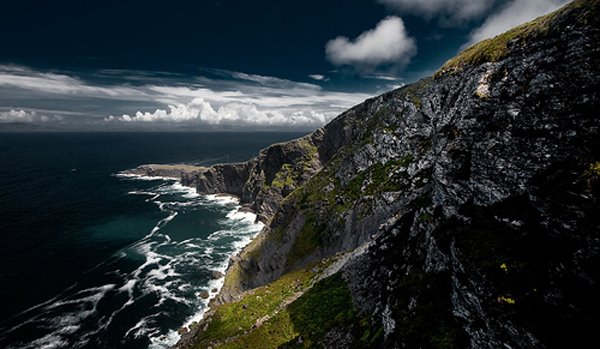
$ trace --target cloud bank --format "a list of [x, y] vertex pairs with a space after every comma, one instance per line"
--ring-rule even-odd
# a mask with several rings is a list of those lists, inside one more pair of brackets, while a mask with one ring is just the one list
[[[42, 72], [27, 68], [0, 65], [0, 105], [12, 105], [18, 107], [1, 112], [0, 121], [16, 120], [24, 122], [44, 121], [56, 121], [55, 115], [64, 115], [66, 125], [87, 123], [90, 128], [130, 128], [154, 123], [166, 128], [170, 125], [188, 125], [198, 127], [205, 125], [217, 125], [314, 129], [321, 126], [350, 107], [370, 97], [366, 93], [330, 91], [325, 90], [318, 85], [259, 75], [227, 71], [215, 71], [218, 77], [194, 76], [174, 76], [170, 81], [163, 73], [156, 77], [147, 72], [137, 78], [138, 72], [100, 72], [103, 83], [97, 83], [98, 79], [93, 79], [66, 72]], [[46, 120], [30, 110], [48, 107], [49, 103], [58, 110], [44, 111]], [[106, 82], [111, 75], [116, 77], [114, 81]], [[117, 78], [124, 75], [129, 77], [125, 80]]]
[[30, 122], [34, 121], [35, 112], [29, 112], [22, 109], [17, 110], [15, 109], [4, 111], [0, 111], [0, 122]]
[[261, 110], [255, 105], [236, 103], [226, 104], [215, 110], [210, 103], [201, 98], [196, 98], [189, 103], [183, 104], [169, 105], [167, 109], [158, 109], [153, 112], [138, 112], [134, 115], [110, 116], [106, 121], [120, 121], [132, 123], [165, 122], [198, 122], [210, 125], [249, 126], [308, 126], [317, 127], [324, 124], [329, 119], [325, 114], [314, 111], [290, 110], [285, 111], [279, 110]]
[[36, 112], [32, 110], [16, 109], [12, 109], [8, 110], [0, 111], [0, 122], [36, 122], [59, 121], [64, 119], [60, 116], [53, 116], [41, 115]]
[[569, 2], [571, 0], [514, 0], [501, 7], [498, 12], [488, 17], [482, 25], [471, 33], [467, 46], [488, 38], [491, 38], [508, 30], [516, 26], [534, 19], [557, 9]]
[[428, 19], [435, 17], [439, 17], [442, 25], [450, 26], [460, 24], [469, 20], [481, 18], [492, 8], [496, 0], [379, 0], [379, 2], [384, 4], [393, 9], [403, 13], [408, 13], [422, 16]]
[[403, 22], [401, 18], [394, 16], [390, 16], [379, 22], [374, 29], [368, 30], [353, 40], [343, 36], [339, 36], [326, 43], [326, 56], [329, 61], [336, 65], [349, 65], [358, 69], [363, 72], [370, 72], [376, 70], [378, 66], [390, 65], [401, 68], [407, 65], [412, 57], [416, 54], [417, 48], [414, 39], [408, 35]]

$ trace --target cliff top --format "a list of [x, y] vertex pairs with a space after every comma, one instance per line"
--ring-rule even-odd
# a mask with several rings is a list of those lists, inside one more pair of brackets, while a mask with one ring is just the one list
[[597, 14], [600, 0], [576, 0], [571, 3], [558, 10], [513, 28], [493, 38], [484, 40], [469, 47], [456, 56], [447, 61], [433, 76], [438, 76], [442, 74], [456, 72], [461, 70], [468, 66], [473, 66], [487, 62], [495, 62], [507, 56], [512, 46], [519, 44], [524, 45], [530, 40], [540, 35], [546, 34], [558, 21], [567, 20], [572, 23], [586, 23], [588, 18]]

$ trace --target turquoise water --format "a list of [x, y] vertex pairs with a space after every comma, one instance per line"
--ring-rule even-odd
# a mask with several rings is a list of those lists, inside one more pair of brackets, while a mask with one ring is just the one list
[[211, 271], [225, 269], [229, 256], [247, 243], [261, 228], [252, 214], [238, 212], [239, 206], [234, 198], [199, 195], [174, 180], [122, 177], [114, 174], [143, 163], [190, 163], [208, 165], [214, 163], [247, 160], [268, 144], [302, 136], [290, 133], [228, 133], [220, 134], [0, 134], [0, 205], [2, 212], [0, 225], [0, 348], [129, 348], [165, 347], [177, 340], [176, 329], [200, 317], [208, 301], [198, 296], [202, 290], [212, 292], [220, 287], [222, 280], [211, 280]]

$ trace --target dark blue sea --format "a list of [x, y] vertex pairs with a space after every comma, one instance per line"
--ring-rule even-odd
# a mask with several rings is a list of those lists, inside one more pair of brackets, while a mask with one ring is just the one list
[[163, 348], [177, 341], [177, 328], [200, 318], [208, 303], [199, 293], [207, 290], [212, 297], [223, 281], [210, 278], [212, 270], [224, 271], [229, 257], [250, 241], [261, 228], [253, 214], [237, 211], [240, 207], [234, 198], [200, 195], [176, 181], [157, 178], [129, 178], [115, 175], [120, 171], [146, 163], [185, 163], [207, 165], [222, 162], [245, 161], [269, 144], [299, 137], [298, 133], [117, 133], [111, 134], [89, 133], [41, 134], [0, 134], [0, 348]]

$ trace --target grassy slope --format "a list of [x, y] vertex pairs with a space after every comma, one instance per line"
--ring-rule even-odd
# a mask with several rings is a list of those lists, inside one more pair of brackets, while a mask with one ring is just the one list
[[[318, 281], [319, 276], [329, 263], [322, 262], [287, 274], [270, 284], [247, 293], [238, 301], [217, 306], [207, 322], [206, 328], [197, 336], [195, 348], [204, 348], [210, 346], [214, 348], [276, 348], [281, 346], [296, 347], [309, 347], [320, 340], [327, 331], [335, 326], [351, 325], [358, 322], [347, 283], [339, 273]], [[381, 332], [370, 328], [368, 322], [363, 322], [357, 328], [366, 344], [377, 341], [381, 336]]]
[[[581, 15], [585, 16], [590, 13], [596, 13], [600, 2], [599, 0], [576, 0], [560, 9], [531, 21], [518, 26], [493, 38], [484, 40], [471, 46], [453, 58], [447, 61], [435, 74], [435, 77], [445, 73], [451, 73], [460, 71], [468, 66], [472, 66], [488, 62], [495, 62], [505, 57], [510, 53], [510, 44], [526, 45], [529, 40], [543, 34], [547, 33], [557, 19], [569, 11], [585, 6], [591, 11], [586, 11]], [[579, 21], [585, 21], [585, 18], [578, 18]]]

